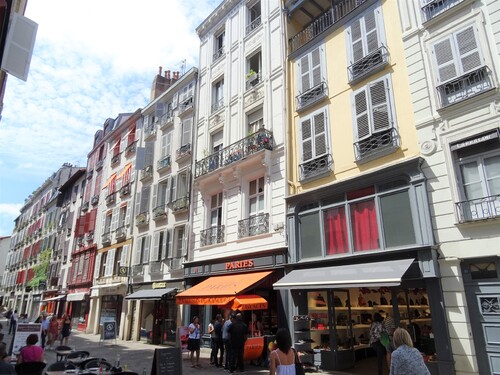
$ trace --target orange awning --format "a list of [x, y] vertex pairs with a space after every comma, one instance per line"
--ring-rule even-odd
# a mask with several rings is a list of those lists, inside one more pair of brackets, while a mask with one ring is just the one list
[[240, 295], [235, 297], [230, 306], [231, 310], [238, 310], [242, 311], [247, 310], [263, 310], [268, 308], [268, 303], [263, 297], [256, 295]]
[[116, 179], [116, 173], [113, 173], [104, 185], [103, 184], [102, 190], [104, 190], [112, 181]]
[[237, 295], [247, 289], [272, 273], [272, 271], [259, 272], [218, 276], [211, 277], [196, 285], [176, 295], [176, 300], [177, 304], [206, 305], [225, 305], [234, 300]]
[[117, 179], [121, 178], [125, 173], [127, 173], [128, 170], [132, 168], [132, 163], [128, 163], [124, 168], [119, 174], [117, 177]]

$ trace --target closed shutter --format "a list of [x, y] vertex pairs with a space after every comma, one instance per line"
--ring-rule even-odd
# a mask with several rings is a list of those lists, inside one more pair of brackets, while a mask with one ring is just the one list
[[187, 145], [191, 143], [191, 133], [192, 125], [193, 121], [192, 118], [188, 118], [183, 121], [182, 125], [182, 129], [181, 146], [183, 146]]
[[111, 231], [115, 231], [117, 229], [119, 218], [119, 207], [114, 207], [113, 209], [112, 216], [111, 227]]
[[155, 105], [155, 117], [158, 119], [165, 113], [166, 109], [166, 103], [158, 102]]
[[372, 110], [373, 126], [374, 133], [375, 132], [388, 129], [391, 126], [387, 96], [388, 89], [386, 79], [374, 83], [370, 87], [370, 94]]
[[309, 59], [309, 55], [308, 55], [301, 57], [298, 68], [300, 76], [298, 82], [300, 82], [299, 93], [303, 93], [311, 88], [310, 83], [310, 78]]
[[483, 64], [478, 44], [474, 25], [456, 33], [456, 39], [459, 53], [459, 57], [462, 71], [462, 73], [466, 73], [474, 70], [478, 68]]
[[171, 186], [170, 201], [172, 202], [176, 200], [177, 198], [177, 192], [176, 194], [177, 186], [177, 175], [173, 176], [171, 176]]
[[152, 142], [147, 142], [145, 146], [145, 164], [144, 162], [145, 167], [152, 165], [153, 165], [154, 161], [154, 143]]
[[145, 187], [144, 186], [141, 193], [140, 208], [140, 213], [148, 212], [149, 210], [150, 196], [151, 187], [149, 186]]
[[130, 223], [131, 206], [131, 204], [127, 204], [125, 218], [125, 225], [129, 225]]
[[302, 152], [302, 161], [304, 162], [312, 159], [313, 146], [312, 143], [312, 124], [311, 117], [302, 121], [300, 129], [301, 136]]
[[96, 258], [94, 272], [94, 279], [97, 279], [99, 276], [99, 272], [101, 264], [102, 253], [98, 253]]
[[143, 264], [145, 264], [149, 263], [150, 250], [151, 242], [151, 237], [150, 235], [146, 235], [145, 238], [143, 252], [142, 260], [143, 258]]
[[173, 232], [174, 234], [173, 229], [169, 229], [165, 231], [166, 235], [166, 247], [167, 245], [166, 258], [168, 259], [172, 259], [173, 257], [173, 239], [174, 237]]
[[448, 81], [458, 76], [458, 68], [455, 61], [453, 49], [452, 44], [452, 38], [451, 36], [433, 45], [433, 50], [436, 64], [437, 72], [437, 79], [438, 83], [443, 83]]
[[163, 133], [161, 140], [161, 147], [160, 151], [161, 159], [162, 159], [168, 155], [167, 152], [167, 139], [170, 133], [171, 132], [164, 134]]
[[368, 115], [368, 107], [365, 88], [354, 95], [354, 112], [356, 119], [356, 123], [357, 139], [360, 140], [370, 135], [370, 129]]
[[141, 192], [137, 192], [136, 196], [135, 207], [135, 215], [137, 215], [141, 213], [140, 208], [141, 210]]
[[154, 210], [157, 206], [158, 207], [157, 201], [158, 195], [158, 184], [155, 184], [153, 187], [152, 205], [152, 207]]
[[116, 249], [112, 249], [108, 251], [107, 255], [105, 273], [104, 277], [108, 277], [113, 275], [113, 270], [115, 254]]
[[132, 256], [132, 265], [137, 265], [140, 263], [141, 251], [142, 237], [135, 242], [134, 246], [134, 250]]
[[314, 139], [315, 157], [323, 156], [327, 151], [326, 129], [325, 124], [326, 123], [325, 118], [325, 112], [321, 112], [313, 115], [314, 121]]
[[121, 266], [127, 266], [128, 251], [130, 246], [131, 245], [124, 245], [122, 249], [120, 263]]
[[150, 261], [155, 262], [153, 261], [158, 261], [159, 254], [160, 234], [162, 232], [155, 232], [154, 235], [153, 240], [153, 244], [152, 248], [150, 252]]
[[314, 87], [318, 85], [322, 82], [321, 58], [321, 50], [319, 47], [317, 48], [311, 52], [311, 76], [312, 78], [311, 87]]
[[365, 34], [367, 55], [375, 51], [379, 48], [379, 44], [377, 28], [377, 21], [376, 12], [372, 11], [367, 14], [364, 18]]

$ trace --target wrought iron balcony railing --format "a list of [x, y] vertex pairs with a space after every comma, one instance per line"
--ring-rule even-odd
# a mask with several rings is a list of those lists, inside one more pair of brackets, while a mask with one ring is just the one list
[[168, 204], [173, 213], [178, 213], [183, 212], [187, 210], [189, 206], [189, 195], [187, 195], [187, 196], [179, 198], [173, 201]]
[[184, 145], [183, 145], [178, 149], [176, 151], [176, 160], [179, 160], [189, 155], [191, 155], [191, 144], [189, 143]]
[[493, 84], [488, 66], [484, 66], [467, 73], [456, 79], [437, 86], [437, 90], [439, 95], [442, 108], [465, 100], [480, 94], [493, 88]]
[[217, 170], [264, 149], [269, 150], [273, 150], [273, 133], [261, 127], [257, 132], [230, 145], [205, 158], [200, 161], [196, 162], [194, 179], [213, 171]]
[[81, 209], [85, 212], [86, 211], [89, 209], [90, 203], [91, 202], [88, 201], [84, 202]]
[[333, 159], [331, 154], [326, 154], [319, 157], [301, 164], [299, 165], [300, 171], [300, 178], [302, 181], [326, 174], [331, 172], [333, 168]]
[[325, 81], [321, 83], [298, 95], [297, 95], [296, 99], [297, 107], [297, 111], [302, 110], [326, 97], [327, 97], [327, 93], [328, 87]]
[[153, 123], [144, 128], [144, 139], [147, 140], [151, 138], [156, 135], [156, 125], [157, 124]]
[[260, 16], [256, 18], [246, 26], [246, 35], [248, 35], [261, 25], [262, 21]]
[[220, 98], [213, 103], [211, 107], [212, 113], [213, 113], [224, 107], [224, 98]]
[[93, 205], [93, 206], [97, 204], [99, 201], [99, 195], [94, 195], [91, 199], [91, 205]]
[[94, 239], [94, 231], [91, 231], [86, 234], [85, 239], [88, 243], [91, 243]]
[[144, 268], [142, 264], [137, 264], [139, 265], [133, 265], [132, 268], [132, 276], [138, 276], [143, 275], [144, 272]]
[[136, 150], [136, 148], [137, 140], [133, 140], [135, 141], [130, 142], [125, 149], [125, 156], [127, 156], [135, 152]]
[[93, 175], [93, 171], [94, 173], [93, 169], [91, 170], [89, 170], [86, 175], [86, 177], [87, 179], [91, 179]]
[[103, 167], [104, 163], [104, 159], [100, 159], [102, 160], [98, 160], [95, 166], [95, 170], [98, 171], [100, 171]]
[[115, 165], [116, 164], [120, 161], [121, 157], [121, 153], [118, 153], [114, 155], [111, 159], [111, 165]]
[[252, 88], [256, 85], [262, 81], [262, 76], [260, 72], [259, 73], [255, 73], [250, 75], [246, 78], [246, 90], [248, 90]]
[[354, 143], [355, 158], [357, 162], [372, 160], [388, 153], [399, 147], [399, 135], [396, 128], [391, 128], [384, 131], [375, 133], [367, 138]]
[[220, 48], [213, 54], [213, 62], [215, 62], [221, 58], [224, 54], [224, 46]]
[[130, 182], [120, 188], [120, 197], [126, 196], [126, 195], [130, 194], [131, 188]]
[[365, 56], [348, 67], [349, 81], [352, 85], [353, 84], [381, 69], [387, 64], [389, 60], [389, 56], [387, 48], [385, 46], [381, 46], [375, 51]]
[[290, 39], [289, 43], [290, 53], [292, 53], [308, 43], [327, 30], [357, 8], [368, 0], [344, 0], [335, 3], [335, 5], [313, 21], [297, 34]]
[[200, 231], [200, 246], [205, 246], [222, 243], [224, 242], [225, 234], [225, 225], [213, 227]]
[[495, 195], [456, 203], [456, 207], [458, 215], [459, 221], [461, 223], [476, 221], [480, 220], [491, 219], [500, 217], [500, 193], [499, 195]]
[[135, 220], [136, 226], [140, 226], [147, 225], [149, 222], [149, 216], [148, 212], [142, 212], [137, 215], [136, 214]]
[[164, 203], [163, 205], [158, 206], [153, 209], [153, 220], [157, 220], [166, 218], [167, 216], [167, 207]]
[[424, 15], [424, 22], [428, 21], [440, 14], [443, 13], [458, 4], [465, 0], [431, 0], [421, 8]]
[[249, 218], [238, 221], [238, 238], [243, 238], [257, 235], [267, 233], [269, 232], [269, 213], [263, 213], [258, 215], [250, 216]]
[[116, 192], [109, 193], [105, 200], [107, 205], [110, 205], [115, 203], [116, 201]]
[[194, 103], [193, 96], [191, 96], [186, 99], [182, 101], [179, 105], [179, 115], [184, 113], [191, 109], [193, 109]]
[[159, 261], [154, 261], [149, 263], [149, 274], [159, 273], [163, 271], [163, 262]]
[[172, 156], [168, 155], [164, 157], [157, 162], [157, 171], [162, 171], [171, 167], [171, 157]]
[[173, 123], [174, 119], [174, 116], [172, 111], [168, 111], [162, 115], [160, 119], [160, 124], [161, 128], [162, 128]]
[[101, 240], [103, 245], [106, 246], [110, 244], [111, 244], [111, 234], [109, 230], [102, 234], [102, 238]]
[[142, 169], [141, 172], [141, 181], [147, 180], [153, 177], [153, 167], [152, 165], [148, 165]]
[[126, 237], [127, 226], [125, 225], [124, 225], [117, 228], [116, 228], [115, 232], [115, 236], [116, 240], [120, 240]]

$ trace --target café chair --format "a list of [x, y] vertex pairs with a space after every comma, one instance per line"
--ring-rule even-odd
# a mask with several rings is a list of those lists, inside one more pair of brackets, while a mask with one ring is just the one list
[[55, 348], [56, 356], [56, 360], [57, 362], [64, 361], [64, 360], [68, 354], [72, 351], [72, 348], [68, 346], [60, 345]]
[[103, 368], [103, 370], [108, 371], [113, 367], [113, 365], [105, 360], [103, 359], [95, 358], [85, 363], [84, 368], [84, 369], [97, 368]]
[[42, 375], [45, 367], [47, 365], [43, 362], [23, 362], [25, 363], [16, 364], [15, 366], [15, 370], [17, 375]]
[[45, 371], [64, 371], [67, 369], [76, 369], [77, 367], [73, 364], [69, 362], [57, 362], [50, 364], [46, 369]]
[[68, 354], [66, 357], [68, 361], [74, 363], [78, 364], [89, 357], [90, 353], [87, 351], [80, 350], [78, 351], [74, 351]]

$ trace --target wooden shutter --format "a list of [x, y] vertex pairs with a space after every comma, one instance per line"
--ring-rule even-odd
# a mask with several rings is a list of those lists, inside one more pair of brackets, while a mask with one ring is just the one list
[[149, 186], [147, 186], [142, 188], [140, 204], [140, 209], [139, 213], [148, 212], [149, 210], [150, 197], [151, 187]]
[[170, 133], [171, 132], [166, 132], [168, 133], [163, 134], [161, 139], [161, 143], [160, 154], [162, 159], [168, 155], [167, 150], [167, 139]]
[[152, 142], [146, 142], [145, 149], [145, 161], [144, 165], [146, 166], [153, 165], [154, 161], [154, 143]]
[[131, 204], [127, 204], [125, 218], [125, 225], [129, 225], [130, 223]]
[[134, 251], [132, 255], [132, 265], [138, 265], [140, 261], [141, 254], [142, 248], [141, 250], [142, 238], [144, 237], [140, 237], [135, 243], [134, 247]]
[[312, 159], [313, 146], [312, 143], [312, 123], [311, 118], [307, 118], [302, 121], [300, 129], [301, 136], [302, 152], [302, 161], [304, 162]]
[[155, 184], [153, 187], [152, 205], [152, 207], [153, 209], [157, 207], [158, 206], [157, 202], [158, 194], [158, 190], [159, 184]]
[[96, 258], [94, 270], [94, 279], [97, 279], [99, 276], [99, 272], [101, 263], [102, 253], [98, 253]]
[[128, 252], [130, 245], [124, 245], [122, 248], [121, 258], [120, 261], [120, 265], [123, 266], [127, 266], [127, 262]]
[[318, 113], [313, 116], [314, 122], [314, 143], [315, 157], [321, 156], [326, 154], [327, 150], [326, 127], [326, 123], [325, 112], [323, 111]]
[[304, 55], [299, 61], [298, 68], [300, 77], [298, 81], [300, 84], [299, 93], [303, 93], [311, 88], [310, 81], [309, 57], [309, 55]]
[[465, 29], [460, 31], [456, 33], [456, 40], [461, 69], [463, 74], [474, 70], [478, 68], [483, 64], [477, 39], [474, 26], [470, 26]]
[[162, 102], [157, 102], [155, 105], [155, 116], [158, 120], [165, 112], [166, 108], [166, 103]]
[[115, 207], [113, 208], [111, 226], [110, 230], [114, 232], [117, 228], [119, 219], [119, 213], [120, 209], [119, 207]]
[[113, 275], [113, 270], [115, 251], [117, 249], [112, 249], [107, 252], [105, 274], [104, 276], [108, 277]]
[[186, 224], [183, 229], [184, 229], [183, 233], [182, 242], [181, 256], [184, 257], [187, 255], [187, 251], [188, 235], [188, 225]]
[[314, 50], [310, 53], [311, 59], [311, 76], [312, 78], [311, 87], [314, 87], [318, 85], [322, 82], [322, 78], [321, 59], [321, 48], [319, 47]]
[[373, 125], [373, 131], [375, 132], [388, 129], [391, 125], [389, 113], [390, 109], [388, 105], [387, 91], [387, 84], [385, 78], [370, 85], [370, 92], [371, 106]]
[[437, 82], [442, 83], [446, 82], [458, 76], [458, 71], [456, 63], [454, 56], [453, 46], [452, 42], [453, 42], [451, 35], [445, 39], [433, 45], [433, 50], [437, 71]]
[[349, 33], [351, 41], [351, 64], [356, 62], [364, 57], [363, 47], [363, 43], [361, 27], [361, 19], [356, 19], [351, 25], [349, 29]]
[[366, 89], [362, 89], [354, 95], [354, 103], [353, 101], [354, 108], [354, 112], [356, 119], [356, 129], [357, 139], [360, 140], [370, 135], [370, 129], [368, 115], [368, 107], [366, 93]]
[[173, 176], [171, 176], [171, 181], [170, 198], [171, 203], [177, 199], [176, 191], [177, 185], [177, 175]]
[[141, 192], [137, 192], [136, 196], [135, 207], [135, 215], [137, 215], [141, 213], [140, 209], [141, 207]]
[[193, 121], [192, 118], [187, 118], [189, 119], [185, 119], [182, 123], [182, 129], [181, 146], [184, 146], [191, 143], [191, 133], [192, 125]]
[[159, 251], [160, 235], [161, 231], [160, 233], [159, 231], [154, 233], [153, 241], [153, 245], [151, 250], [150, 253], [150, 261], [158, 261], [159, 255]]
[[377, 24], [377, 12], [380, 12], [380, 10], [370, 12], [364, 16], [364, 31], [366, 47], [366, 55], [367, 55], [375, 51], [379, 48], [379, 42]]
[[149, 258], [151, 241], [151, 237], [152, 236], [148, 235], [146, 237], [145, 235], [144, 248], [141, 250], [143, 250], [143, 254], [142, 258], [143, 260], [143, 264], [147, 264], [149, 262]]
[[90, 210], [88, 221], [89, 219], [88, 230], [89, 231], [94, 231], [96, 222], [97, 210], [97, 208], [96, 208], [91, 211]]
[[165, 231], [166, 233], [166, 241], [165, 241], [167, 246], [166, 257], [168, 259], [172, 259], [173, 257], [173, 246], [174, 230], [172, 229], [170, 229]]

